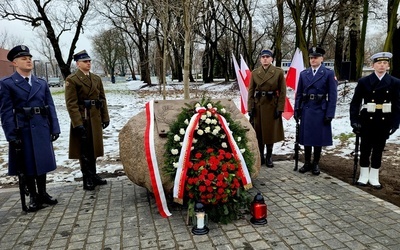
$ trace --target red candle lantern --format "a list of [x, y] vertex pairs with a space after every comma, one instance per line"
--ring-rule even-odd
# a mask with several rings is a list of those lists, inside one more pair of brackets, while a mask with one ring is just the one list
[[251, 204], [251, 213], [252, 217], [250, 220], [252, 224], [258, 225], [262, 225], [267, 224], [267, 218], [266, 220], [267, 214], [267, 206], [261, 193], [257, 193], [257, 194]]

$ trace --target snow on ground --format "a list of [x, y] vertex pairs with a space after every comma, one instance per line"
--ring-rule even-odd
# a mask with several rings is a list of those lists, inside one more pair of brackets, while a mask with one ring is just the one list
[[[145, 103], [152, 99], [157, 100], [162, 100], [162, 90], [158, 85], [142, 88], [145, 85], [140, 81], [132, 81], [113, 84], [109, 82], [105, 82], [105, 88], [111, 122], [109, 127], [104, 130], [104, 149], [105, 153], [104, 157], [98, 158], [98, 173], [108, 173], [113, 174], [119, 172], [123, 172], [123, 167], [119, 159], [119, 147], [118, 136], [119, 132], [129, 119], [144, 110]], [[48, 174], [48, 180], [52, 182], [73, 182], [75, 178], [81, 178], [80, 166], [78, 161], [68, 159], [68, 146], [69, 138], [70, 120], [66, 109], [63, 90], [52, 88], [52, 92], [57, 111], [59, 121], [61, 128], [61, 134], [59, 139], [53, 143], [55, 151], [58, 169]], [[350, 157], [349, 155], [353, 150], [355, 138], [351, 131], [349, 119], [349, 103], [356, 83], [348, 83], [347, 86], [339, 85], [338, 90], [339, 94], [337, 110], [335, 119], [332, 121], [334, 141], [334, 145], [323, 149], [326, 151], [335, 151], [335, 153], [343, 157]], [[238, 88], [232, 86], [236, 83], [228, 84], [222, 84], [219, 82], [208, 84], [197, 84], [189, 83], [192, 89], [191, 94], [191, 98], [200, 98], [202, 94], [215, 98], [231, 98], [237, 106], [240, 107], [240, 100]], [[292, 117], [289, 121], [284, 120], [285, 134], [286, 139], [274, 145], [274, 154], [289, 154], [293, 153], [295, 137], [295, 122]], [[2, 129], [0, 131], [0, 188], [8, 184], [12, 184], [16, 183], [16, 177], [7, 176], [8, 146]], [[175, 82], [167, 84], [166, 89], [168, 92], [167, 99], [183, 99], [183, 84]], [[387, 142], [398, 143], [400, 132], [398, 130]], [[289, 89], [287, 94], [292, 100], [295, 92]], [[347, 91], [347, 95], [341, 95]]]

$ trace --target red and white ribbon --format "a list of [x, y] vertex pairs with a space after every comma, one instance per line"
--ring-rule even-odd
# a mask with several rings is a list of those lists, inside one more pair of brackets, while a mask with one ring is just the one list
[[172, 215], [171, 214], [168, 209], [164, 191], [163, 188], [159, 170], [155, 152], [154, 141], [154, 101], [146, 102], [146, 128], [144, 138], [146, 157], [148, 165], [150, 177], [155, 198], [158, 209], [161, 216], [165, 218]]
[[183, 140], [179, 159], [178, 166], [174, 182], [173, 196], [176, 203], [183, 204], [183, 198], [185, 187], [185, 180], [187, 169], [188, 169], [187, 164], [189, 164], [190, 156], [191, 149], [193, 140], [193, 135], [198, 125], [200, 119], [202, 115], [206, 112], [206, 108], [200, 107], [202, 108], [196, 108], [197, 113], [192, 116], [188, 126], [185, 132], [185, 135]]
[[[188, 168], [188, 164], [190, 164], [190, 155], [193, 139], [193, 135], [198, 125], [199, 121], [201, 117], [206, 111], [206, 109], [202, 107], [196, 109], [197, 113], [193, 115], [185, 132], [184, 140], [183, 141], [179, 159], [178, 166], [174, 182], [173, 196], [175, 202], [182, 204], [184, 195], [186, 174]], [[251, 179], [245, 162], [243, 156], [238, 147], [237, 144], [232, 135], [232, 131], [230, 130], [225, 118], [217, 113], [216, 115], [227, 137], [227, 139], [233, 154], [236, 160], [240, 161], [240, 165], [238, 170], [239, 174], [242, 178], [243, 185], [246, 190], [252, 187]]]
[[224, 130], [228, 140], [230, 147], [235, 158], [235, 159], [240, 161], [240, 165], [238, 170], [241, 176], [243, 177], [242, 180], [243, 185], [246, 190], [252, 188], [251, 178], [245, 161], [241, 152], [234, 138], [226, 120], [222, 115], [217, 115], [220, 124], [223, 129]]

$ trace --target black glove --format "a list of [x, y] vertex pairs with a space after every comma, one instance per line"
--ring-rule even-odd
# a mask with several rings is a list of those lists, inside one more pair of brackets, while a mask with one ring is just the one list
[[396, 132], [396, 129], [397, 131], [398, 127], [392, 127], [389, 133], [389, 135], [391, 135]]
[[294, 119], [297, 121], [295, 122], [299, 122], [299, 121], [301, 118], [301, 114], [302, 110], [298, 109], [296, 111], [295, 109], [294, 115]]
[[351, 124], [351, 125], [353, 129], [353, 133], [358, 134], [361, 132], [361, 124], [357, 123], [355, 123]]
[[82, 125], [80, 125], [74, 128], [77, 132], [78, 132], [81, 137], [83, 137], [87, 135], [86, 132], [86, 130], [84, 126]]
[[108, 127], [110, 122], [108, 120], [107, 122], [103, 122], [102, 125], [103, 130], [104, 129]]
[[281, 111], [275, 110], [274, 115], [274, 119], [278, 119], [280, 116], [281, 118], [281, 116], [283, 112], [284, 111]]
[[14, 146], [12, 147], [19, 149], [17, 148], [21, 149], [22, 147], [22, 141], [18, 139], [15, 139], [10, 141], [10, 145]]
[[51, 134], [51, 140], [52, 142], [55, 141], [59, 138], [59, 134], [58, 133], [56, 134]]
[[325, 117], [324, 120], [324, 124], [328, 125], [329, 124], [331, 123], [332, 119], [332, 117]]

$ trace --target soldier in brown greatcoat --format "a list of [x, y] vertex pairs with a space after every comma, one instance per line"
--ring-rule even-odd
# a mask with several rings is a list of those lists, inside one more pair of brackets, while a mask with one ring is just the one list
[[106, 99], [102, 81], [100, 77], [90, 72], [91, 66], [91, 59], [85, 50], [73, 55], [76, 62], [78, 69], [75, 73], [67, 77], [65, 87], [65, 99], [67, 108], [71, 121], [69, 148], [69, 159], [79, 159], [83, 178], [83, 189], [88, 190], [93, 190], [96, 185], [103, 185], [107, 183], [106, 180], [101, 179], [96, 173], [96, 158], [104, 155], [103, 142], [103, 131], [109, 124], [109, 117]]
[[[254, 122], [254, 126], [257, 136], [261, 159], [261, 164], [266, 163], [266, 166], [272, 168], [273, 166], [272, 158], [273, 144], [284, 139], [284, 133], [282, 121], [282, 114], [284, 110], [286, 91], [286, 83], [283, 70], [272, 65], [273, 59], [273, 52], [270, 50], [261, 50], [260, 57], [261, 66], [252, 71], [248, 95], [248, 105], [249, 115]], [[264, 156], [265, 144], [267, 147], [267, 153], [265, 158]]]

